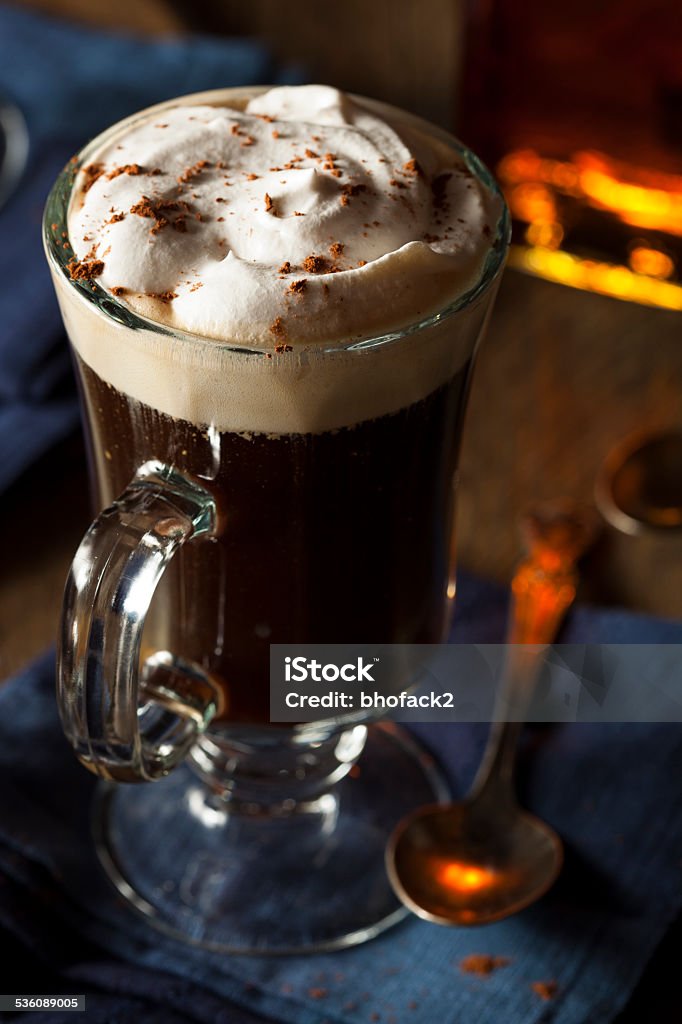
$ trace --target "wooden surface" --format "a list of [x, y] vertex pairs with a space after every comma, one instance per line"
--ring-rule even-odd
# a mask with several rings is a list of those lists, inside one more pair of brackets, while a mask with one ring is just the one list
[[[591, 502], [595, 476], [608, 449], [624, 435], [643, 427], [682, 426], [680, 315], [590, 295], [507, 270], [476, 369], [462, 451], [459, 514], [460, 564], [485, 576], [507, 583], [519, 554], [518, 517], [535, 500], [567, 495]], [[54, 641], [63, 582], [74, 551], [89, 519], [87, 486], [80, 443], [76, 438], [31, 471], [4, 497], [0, 511], [0, 535], [4, 537], [3, 571], [0, 581], [0, 676], [9, 674]], [[584, 567], [583, 598], [682, 618], [682, 533], [636, 539], [606, 528], [602, 541]]]

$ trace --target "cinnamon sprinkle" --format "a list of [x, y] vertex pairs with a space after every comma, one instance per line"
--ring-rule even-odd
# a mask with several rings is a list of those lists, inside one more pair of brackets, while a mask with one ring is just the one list
[[115, 286], [111, 288], [111, 292], [115, 297], [119, 297], [124, 295], [128, 293], [128, 289], [122, 286]]
[[283, 343], [278, 343], [275, 347], [275, 353], [281, 354], [292, 351], [293, 349], [291, 345]]
[[112, 180], [123, 174], [134, 176], [148, 173], [145, 169], [136, 163], [134, 164], [126, 164], [115, 168], [106, 175], [106, 180]]
[[307, 993], [310, 998], [317, 1000], [326, 998], [328, 994], [328, 990], [324, 988], [318, 987], [320, 988], [310, 988]]
[[325, 154], [324, 160], [323, 169], [329, 171], [331, 175], [338, 178], [341, 177], [342, 172], [337, 166], [331, 154]]
[[86, 179], [82, 187], [83, 194], [84, 192], [85, 194], [104, 173], [103, 164], [95, 163], [86, 166], [82, 168], [82, 172]]
[[286, 333], [284, 322], [281, 316], [277, 316], [273, 321], [269, 329], [271, 333], [277, 337], [284, 337]]
[[[182, 200], [160, 200], [154, 201], [147, 196], [142, 196], [141, 200], [130, 208], [130, 213], [146, 218], [153, 219], [155, 223], [151, 230], [151, 234], [158, 234], [160, 230], [169, 224], [176, 230], [184, 233], [187, 229], [186, 220], [186, 215], [192, 211], [189, 204]], [[168, 218], [167, 213], [176, 213], [178, 214], [173, 220]], [[201, 219], [201, 214], [195, 214], [196, 219]]]
[[164, 303], [169, 303], [177, 297], [177, 293], [169, 290], [162, 292], [150, 292], [146, 293], [148, 297]]
[[354, 197], [363, 192], [367, 192], [367, 185], [359, 183], [353, 184], [349, 183], [342, 186], [340, 200], [342, 205], [347, 206], [349, 203], [351, 197]]
[[273, 201], [271, 197], [267, 192], [264, 196], [264, 200], [265, 208], [266, 212], [273, 214], [273, 216], [278, 216], [277, 210], [275, 209]]
[[129, 212], [146, 218], [158, 219], [158, 211], [149, 197], [143, 196], [137, 203], [132, 206]]
[[299, 279], [291, 282], [288, 288], [288, 291], [294, 294], [298, 295], [302, 295], [305, 291], [307, 287], [307, 279]]
[[84, 280], [88, 281], [101, 275], [104, 269], [104, 261], [95, 259], [87, 259], [80, 261], [73, 257], [67, 265], [67, 269], [72, 280]]
[[471, 954], [460, 961], [459, 965], [461, 972], [475, 975], [479, 977], [486, 977], [492, 974], [496, 970], [509, 964], [510, 958], [503, 956], [492, 956], [488, 954]]
[[312, 254], [302, 261], [302, 266], [305, 271], [311, 274], [322, 274], [328, 272], [329, 267], [328, 260], [324, 257]]
[[206, 160], [198, 160], [195, 164], [188, 168], [180, 175], [176, 178], [179, 184], [187, 183], [188, 182], [202, 173], [205, 169], [210, 167], [212, 165]]
[[241, 147], [248, 147], [254, 144], [255, 140], [252, 136], [248, 135], [240, 142]]
[[279, 267], [278, 272], [280, 274], [284, 274], [285, 275], [291, 273], [291, 265], [289, 261], [286, 261]]
[[531, 983], [531, 989], [538, 997], [544, 1001], [551, 1001], [558, 993], [559, 986], [556, 980], [552, 980], [548, 981], [539, 981]]
[[333, 242], [329, 247], [329, 251], [331, 255], [334, 259], [338, 259], [342, 256], [345, 246], [343, 243], [337, 242]]

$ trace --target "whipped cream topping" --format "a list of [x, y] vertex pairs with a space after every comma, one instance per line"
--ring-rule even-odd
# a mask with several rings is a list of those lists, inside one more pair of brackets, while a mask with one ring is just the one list
[[414, 323], [452, 302], [479, 280], [501, 209], [499, 201], [472, 174], [452, 148], [420, 129], [415, 121], [387, 107], [382, 115], [327, 86], [273, 88], [242, 102], [211, 104], [190, 102], [156, 108], [94, 151], [80, 174], [69, 214], [69, 235], [74, 254], [72, 276], [91, 277], [118, 299], [149, 318], [209, 338], [269, 349], [342, 341], [350, 343]]
[[[132, 326], [71, 281], [51, 258], [52, 277], [70, 341], [81, 359], [107, 384], [151, 409], [193, 424], [218, 444], [216, 431], [276, 435], [337, 430], [402, 409], [428, 396], [466, 366], [490, 305], [495, 284], [450, 316], [430, 318], [479, 282], [502, 216], [502, 199], [466, 168], [452, 139], [411, 115], [368, 101], [355, 101], [331, 88], [313, 87], [225, 90], [186, 97], [156, 106], [114, 126], [86, 147], [68, 211], [67, 225], [74, 254], [70, 278], [91, 280], [150, 320], [191, 333], [174, 336], [141, 321]], [[351, 342], [422, 324], [380, 344], [354, 348]]]

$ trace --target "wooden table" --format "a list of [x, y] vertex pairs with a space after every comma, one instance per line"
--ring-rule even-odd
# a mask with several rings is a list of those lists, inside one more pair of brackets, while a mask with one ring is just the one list
[[[508, 581], [519, 553], [517, 524], [520, 512], [535, 500], [566, 495], [591, 502], [594, 480], [605, 453], [624, 435], [636, 429], [682, 425], [682, 350], [679, 315], [573, 290], [507, 270], [475, 374], [462, 452], [459, 515], [459, 562], [468, 569], [503, 582]], [[55, 640], [62, 586], [71, 558], [89, 519], [88, 494], [81, 440], [75, 437], [27, 473], [3, 499], [0, 509], [0, 534], [3, 538], [2, 575], [0, 579], [0, 677], [10, 674]], [[682, 617], [682, 534], [636, 539], [608, 529], [584, 569], [584, 598]]]

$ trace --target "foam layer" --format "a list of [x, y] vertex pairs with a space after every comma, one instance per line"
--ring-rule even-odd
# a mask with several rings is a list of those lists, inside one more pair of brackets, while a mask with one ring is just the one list
[[[65, 320], [76, 349], [93, 370], [118, 389], [170, 415], [223, 429], [277, 433], [330, 429], [393, 411], [428, 394], [461, 366], [470, 353], [476, 312], [372, 351], [343, 351], [343, 346], [416, 323], [452, 302], [479, 281], [502, 205], [463, 164], [456, 151], [429, 133], [429, 126], [387, 109], [387, 120], [327, 86], [272, 89], [244, 101], [229, 90], [157, 107], [92, 145], [74, 191], [68, 221], [75, 276], [92, 274], [119, 302], [164, 325], [201, 336], [194, 341], [126, 327], [107, 319], [60, 277], [56, 282]], [[255, 353], [242, 356], [215, 342], [252, 347]], [[332, 355], [318, 349], [332, 343], [339, 347]]]

